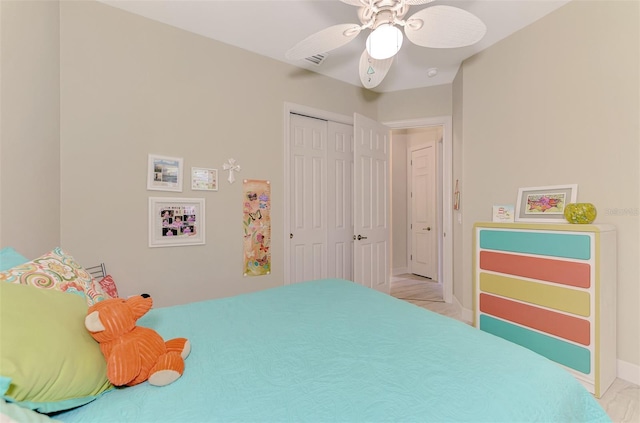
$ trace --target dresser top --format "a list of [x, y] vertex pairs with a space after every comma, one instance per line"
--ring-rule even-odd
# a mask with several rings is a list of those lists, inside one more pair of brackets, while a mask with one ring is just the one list
[[616, 229], [614, 225], [606, 224], [566, 224], [559, 223], [555, 224], [537, 223], [524, 223], [520, 222], [512, 223], [490, 222], [476, 222], [473, 228], [489, 228], [512, 229], [542, 230], [549, 231], [561, 231], [584, 232], [604, 232], [615, 231]]

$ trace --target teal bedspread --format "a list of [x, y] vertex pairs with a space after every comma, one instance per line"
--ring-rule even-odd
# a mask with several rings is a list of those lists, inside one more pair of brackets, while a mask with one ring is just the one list
[[604, 411], [588, 392], [567, 372], [554, 363], [528, 350], [449, 318], [436, 314], [351, 282], [332, 279], [296, 284], [228, 298], [152, 310], [139, 321], [139, 325], [154, 328], [166, 339], [183, 336], [189, 338], [192, 344], [184, 375], [171, 385], [160, 387], [143, 384], [111, 391], [89, 404], [53, 417], [64, 422], [444, 422], [452, 421], [487, 422], [571, 422], [610, 421]]

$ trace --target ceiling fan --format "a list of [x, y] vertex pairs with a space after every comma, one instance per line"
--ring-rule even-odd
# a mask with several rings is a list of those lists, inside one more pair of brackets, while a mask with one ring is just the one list
[[416, 45], [432, 48], [457, 48], [475, 44], [483, 38], [486, 32], [486, 26], [480, 19], [471, 13], [459, 8], [445, 5], [434, 5], [425, 8], [404, 19], [410, 6], [426, 4], [435, 0], [339, 0], [344, 3], [358, 7], [358, 17], [361, 24], [350, 23], [334, 25], [309, 36], [288, 50], [285, 55], [288, 60], [298, 60], [318, 54], [325, 53], [345, 45], [354, 39], [365, 29], [370, 30], [359, 64], [359, 76], [364, 88], [373, 88], [380, 84], [387, 74], [395, 56], [402, 46], [403, 36], [398, 27], [403, 27], [405, 36]]

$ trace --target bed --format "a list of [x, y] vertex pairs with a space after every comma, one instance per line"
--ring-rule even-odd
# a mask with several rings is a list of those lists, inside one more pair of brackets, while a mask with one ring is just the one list
[[31, 261], [9, 248], [0, 249], [0, 422], [35, 422], [55, 420], [65, 422], [403, 422], [498, 421], [590, 422], [611, 421], [592, 395], [565, 369], [534, 352], [450, 318], [445, 317], [349, 281], [329, 279], [294, 284], [238, 296], [150, 310], [137, 324], [154, 329], [165, 339], [188, 337], [192, 348], [182, 377], [169, 385], [158, 387], [145, 382], [132, 387], [114, 388], [107, 379], [105, 358], [83, 323], [90, 305], [118, 295], [115, 283], [103, 265], [84, 269], [70, 254], [59, 247]]
[[146, 384], [108, 390], [91, 403], [51, 416], [63, 422], [318, 422], [510, 421], [581, 422], [610, 420], [597, 402], [570, 374], [542, 356], [447, 317], [442, 316], [348, 281], [329, 279], [295, 284], [233, 297], [151, 310], [137, 324], [155, 329], [166, 339], [183, 336], [189, 338], [192, 348], [183, 376], [169, 386], [157, 387]]

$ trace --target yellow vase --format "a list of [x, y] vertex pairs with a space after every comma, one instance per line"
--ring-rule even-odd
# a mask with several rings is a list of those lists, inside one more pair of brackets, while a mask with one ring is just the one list
[[565, 206], [564, 215], [566, 219], [569, 223], [580, 224], [588, 224], [592, 223], [595, 219], [597, 215], [597, 211], [594, 205], [590, 203], [570, 203]]

